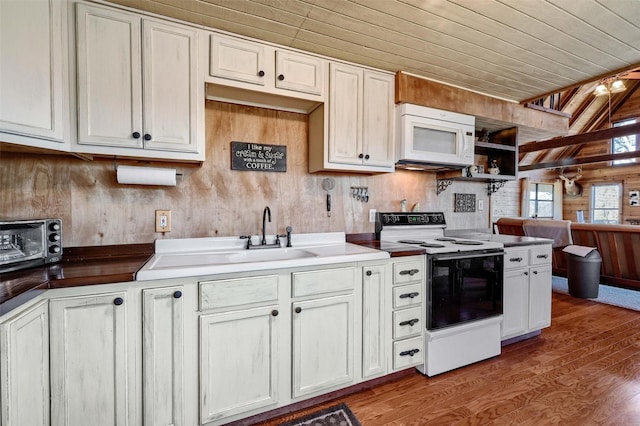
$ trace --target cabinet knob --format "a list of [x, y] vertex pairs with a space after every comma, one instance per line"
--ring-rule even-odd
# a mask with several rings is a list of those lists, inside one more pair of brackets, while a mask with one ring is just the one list
[[370, 157], [370, 155], [368, 154], [364, 156], [365, 160], [368, 160]]
[[413, 349], [409, 350], [400, 352], [399, 356], [411, 356], [411, 357], [418, 353], [419, 353], [420, 350], [418, 349]]
[[173, 293], [173, 297], [177, 299], [182, 297], [182, 292], [178, 290]]
[[281, 75], [277, 75], [279, 76], [277, 77], [279, 81], [283, 81], [285, 78], [283, 74], [279, 74]]
[[152, 137], [151, 135], [147, 133], [147, 134], [144, 135], [144, 139], [145, 141], [149, 141], [153, 138]]
[[367, 269], [366, 274], [367, 276], [371, 276], [372, 275], [372, 271], [368, 270]]
[[528, 276], [529, 273], [525, 271], [524, 274], [526, 276]]
[[114, 299], [113, 303], [118, 306], [123, 304], [124, 302], [123, 298], [118, 297]]
[[360, 153], [358, 157], [358, 158], [362, 159], [364, 156], [364, 154]]
[[295, 310], [296, 313], [300, 313], [302, 311], [301, 307], [296, 307]]
[[140, 138], [141, 134], [138, 132], [133, 132], [132, 136], [135, 140], [136, 139]]
[[261, 70], [258, 72], [258, 76], [260, 77], [264, 77], [265, 73], [263, 70]]
[[536, 275], [538, 274], [538, 271], [533, 271], [533, 274]]
[[278, 316], [279, 312], [279, 311], [274, 309], [274, 310], [271, 311], [271, 315], [275, 317]]

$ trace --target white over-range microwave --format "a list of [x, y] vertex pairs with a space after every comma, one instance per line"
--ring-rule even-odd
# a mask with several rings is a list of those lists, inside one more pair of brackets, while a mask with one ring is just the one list
[[410, 104], [400, 104], [396, 107], [397, 119], [397, 141], [396, 166], [400, 168], [416, 169], [463, 168], [474, 164], [474, 145], [475, 117], [467, 115]]

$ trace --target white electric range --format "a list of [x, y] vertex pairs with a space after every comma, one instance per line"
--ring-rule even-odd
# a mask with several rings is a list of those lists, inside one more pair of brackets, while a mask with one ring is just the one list
[[443, 212], [390, 212], [377, 214], [376, 227], [376, 237], [387, 247], [417, 247], [425, 250], [427, 258], [426, 293], [425, 363], [417, 368], [424, 374], [431, 376], [498, 355], [501, 351], [500, 330], [502, 319], [503, 243], [443, 236], [446, 224]]

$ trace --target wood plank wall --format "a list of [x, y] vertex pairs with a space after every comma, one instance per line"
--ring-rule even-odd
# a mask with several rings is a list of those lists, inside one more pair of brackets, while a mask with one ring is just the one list
[[[406, 171], [377, 175], [308, 173], [307, 141], [308, 121], [305, 115], [216, 102], [206, 102], [206, 161], [202, 167], [173, 164], [182, 175], [176, 187], [117, 185], [112, 159], [85, 161], [67, 156], [13, 153], [0, 149], [0, 219], [59, 217], [63, 219], [63, 238], [65, 246], [82, 246], [152, 242], [158, 238], [175, 238], [256, 234], [261, 232], [262, 212], [265, 206], [270, 206], [273, 222], [267, 225], [267, 234], [282, 232], [287, 225], [292, 225], [295, 233], [341, 231], [348, 233], [374, 232], [374, 226], [368, 222], [368, 209], [374, 208], [380, 211], [397, 211], [403, 198], [409, 207], [418, 202], [423, 210], [440, 210], [445, 212], [450, 229], [489, 228], [489, 201], [484, 184], [457, 182], [438, 197], [434, 173]], [[287, 146], [287, 173], [249, 172], [230, 170], [230, 141], [252, 142]], [[456, 192], [477, 194], [477, 199], [484, 200], [484, 211], [475, 213], [454, 213], [454, 196]], [[154, 233], [154, 213], [156, 209], [172, 209], [172, 232], [163, 235]], [[335, 178], [335, 187], [332, 191], [333, 215], [327, 218], [325, 192], [321, 187], [322, 178]], [[351, 197], [350, 186], [368, 186], [371, 200], [366, 204]], [[134, 161], [118, 160], [120, 164], [139, 165]]]

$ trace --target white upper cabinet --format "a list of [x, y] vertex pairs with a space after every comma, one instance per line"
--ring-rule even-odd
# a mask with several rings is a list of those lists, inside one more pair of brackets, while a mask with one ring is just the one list
[[197, 78], [197, 31], [188, 27], [161, 21], [113, 9], [82, 4], [77, 4], [78, 141], [73, 151], [85, 153], [135, 156], [184, 160], [204, 160], [203, 139], [200, 135], [198, 118], [201, 114], [204, 95]]
[[208, 56], [209, 62], [209, 72], [205, 82], [213, 84], [207, 90], [207, 98], [249, 105], [308, 113], [325, 99], [325, 86], [327, 63], [325, 59], [295, 51], [277, 48], [270, 45], [214, 33], [210, 37]]
[[68, 76], [66, 56], [67, 52], [66, 2], [54, 0], [1, 0], [0, 5], [0, 76], [0, 140], [19, 144], [64, 150], [69, 148], [65, 141], [68, 136], [69, 121], [67, 80]]
[[309, 172], [323, 171], [327, 170], [374, 173], [394, 171], [394, 122], [393, 118], [394, 94], [394, 75], [388, 74], [339, 63], [331, 63], [329, 70], [329, 89], [328, 102], [310, 114], [309, 151]]

